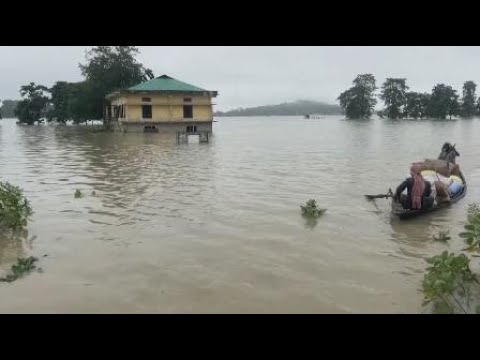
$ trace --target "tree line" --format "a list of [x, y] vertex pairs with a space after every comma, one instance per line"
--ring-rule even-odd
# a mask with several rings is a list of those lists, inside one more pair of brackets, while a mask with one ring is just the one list
[[73, 121], [76, 125], [91, 120], [101, 120], [104, 116], [105, 96], [114, 91], [132, 86], [154, 77], [153, 72], [137, 61], [135, 57], [140, 51], [134, 46], [99, 46], [93, 48], [86, 53], [86, 63], [79, 65], [84, 80], [79, 82], [58, 81], [50, 88], [40, 84], [31, 83], [21, 86], [20, 91], [22, 98], [16, 105], [14, 112], [20, 123], [31, 124], [38, 123], [44, 120], [64, 124], [68, 121]]
[[[379, 97], [384, 103], [384, 108], [377, 113], [381, 118], [398, 119], [407, 118], [420, 119], [427, 118], [444, 119], [459, 116], [463, 118], [470, 118], [480, 114], [480, 98], [477, 100], [476, 91], [477, 84], [472, 81], [466, 81], [463, 86], [461, 100], [455, 89], [442, 83], [435, 85], [430, 93], [422, 93], [410, 91], [405, 78], [387, 78], [381, 87]], [[367, 119], [371, 117], [377, 104], [377, 97], [375, 93], [377, 89], [375, 77], [371, 74], [360, 74], [353, 81], [353, 86], [340, 94], [337, 99], [347, 118], [352, 119]]]

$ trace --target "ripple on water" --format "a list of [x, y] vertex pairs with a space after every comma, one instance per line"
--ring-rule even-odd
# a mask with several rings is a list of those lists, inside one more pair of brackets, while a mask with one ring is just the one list
[[[441, 251], [442, 247], [431, 240], [431, 236], [443, 229], [455, 234], [461, 230], [467, 204], [480, 197], [479, 121], [434, 123], [429, 121], [409, 122], [372, 121], [354, 122], [331, 117], [318, 121], [271, 117], [267, 118], [225, 119], [213, 126], [215, 135], [210, 144], [176, 145], [172, 138], [142, 134], [89, 134], [84, 127], [18, 126], [11, 120], [3, 120], [0, 129], [0, 164], [3, 179], [20, 185], [31, 200], [35, 212], [28, 230], [39, 237], [33, 242], [33, 250], [56, 255], [40, 278], [28, 279], [1, 293], [0, 310], [44, 310], [143, 311], [177, 312], [190, 311], [299, 312], [417, 312], [422, 299], [418, 292], [426, 257]], [[469, 192], [465, 200], [448, 210], [410, 222], [397, 222], [390, 219], [388, 201], [366, 202], [362, 194], [382, 193], [395, 186], [407, 173], [411, 160], [437, 156], [440, 146], [446, 140], [457, 143], [461, 154], [460, 162], [469, 182]], [[300, 214], [299, 206], [314, 197], [328, 211], [314, 224], [307, 224]], [[15, 256], [26, 252], [25, 244], [0, 242], [0, 267], [8, 267]], [[97, 285], [73, 287], [66, 290], [65, 283]], [[75, 200], [73, 194], [78, 187], [85, 196]], [[160, 288], [169, 290], [165, 293], [155, 291]]]

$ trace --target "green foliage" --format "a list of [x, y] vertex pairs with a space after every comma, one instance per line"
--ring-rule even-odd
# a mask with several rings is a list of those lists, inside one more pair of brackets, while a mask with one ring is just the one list
[[317, 114], [332, 115], [341, 114], [341, 108], [337, 105], [333, 105], [320, 102], [305, 100], [298, 100], [300, 101], [286, 103], [275, 105], [270, 105], [248, 108], [241, 108], [223, 112], [216, 112], [214, 116], [296, 116], [308, 114]]
[[347, 118], [352, 119], [368, 119], [372, 115], [375, 106], [377, 102], [374, 93], [376, 89], [375, 78], [372, 74], [363, 74], [357, 76], [353, 83], [354, 86], [340, 94], [338, 98], [340, 105], [345, 112]]
[[98, 92], [90, 82], [84, 81], [82, 82], [72, 83], [69, 90], [70, 94], [68, 106], [68, 111], [69, 117], [73, 122], [75, 124], [81, 124], [93, 119], [100, 119], [101, 117], [95, 111], [95, 105], [98, 100], [99, 96]]
[[467, 250], [471, 251], [475, 250], [480, 252], [480, 212], [470, 214], [468, 218], [467, 223], [464, 227], [465, 231], [459, 234], [460, 237], [464, 239], [465, 242], [468, 246]]
[[21, 86], [20, 93], [23, 98], [17, 105], [14, 112], [20, 123], [24, 123], [32, 126], [35, 122], [40, 122], [42, 118], [46, 116], [46, 108], [49, 100], [45, 94], [48, 90], [44, 85], [37, 85], [32, 82], [30, 84]]
[[88, 119], [100, 119], [103, 117], [104, 103], [105, 96], [113, 91], [129, 87], [154, 77], [152, 71], [143, 67], [135, 58], [139, 51], [135, 46], [99, 46], [91, 49], [86, 56], [86, 63], [79, 65], [83, 76], [86, 78], [86, 87], [90, 93], [87, 97], [91, 98], [91, 108], [88, 113]]
[[312, 199], [310, 199], [303, 207], [301, 204], [301, 211], [303, 216], [316, 218], [321, 216], [326, 210], [327, 209], [322, 209], [317, 206], [316, 200]]
[[476, 106], [476, 88], [477, 86], [475, 82], [471, 81], [466, 81], [463, 86], [463, 94], [461, 108], [461, 116], [467, 118], [475, 116], [477, 111]]
[[65, 124], [71, 117], [69, 109], [69, 103], [71, 100], [71, 89], [73, 84], [63, 81], [59, 81], [54, 84], [54, 86], [49, 89], [51, 96], [50, 104], [51, 102], [52, 107], [47, 113], [47, 121], [54, 121], [58, 123]]
[[12, 265], [10, 274], [3, 278], [0, 278], [0, 282], [12, 282], [22, 277], [36, 268], [35, 262], [39, 260], [32, 256], [24, 259], [18, 258], [16, 264]]
[[476, 306], [476, 314], [480, 314], [480, 304]]
[[427, 106], [427, 113], [429, 117], [440, 119], [444, 119], [448, 116], [452, 117], [453, 116], [459, 114], [460, 110], [460, 106], [458, 100], [458, 96], [455, 89], [454, 91], [451, 86], [447, 86], [443, 84], [438, 84], [433, 88], [431, 96]]
[[83, 197], [82, 196], [82, 194], [80, 190], [78, 189], [77, 188], [74, 194], [74, 197], [77, 198]]
[[[467, 314], [470, 295], [470, 286], [475, 278], [469, 266], [470, 261], [464, 254], [456, 255], [445, 251], [440, 255], [434, 256], [426, 260], [429, 265], [422, 284], [424, 294], [427, 301], [439, 302], [450, 309], [452, 313], [459, 310]], [[466, 307], [459, 297], [466, 299]]]
[[449, 235], [449, 231], [441, 231], [436, 235], [432, 236], [433, 241], [440, 242], [446, 242], [452, 239], [451, 238]]
[[23, 195], [22, 190], [18, 187], [14, 186], [7, 182], [0, 182], [0, 226], [3, 227], [14, 230], [20, 230], [27, 225], [28, 219], [33, 213], [28, 200]]
[[20, 101], [16, 100], [2, 100], [2, 105], [0, 109], [0, 113], [3, 118], [14, 118], [15, 116], [15, 109]]
[[427, 107], [430, 97], [430, 95], [426, 93], [408, 92], [405, 94], [406, 102], [404, 110], [404, 116], [416, 119], [420, 118], [421, 120], [426, 114]]
[[395, 119], [402, 118], [404, 113], [404, 108], [406, 105], [406, 90], [408, 90], [408, 86], [406, 84], [406, 78], [387, 78], [385, 82], [382, 85], [380, 97], [384, 102], [386, 107], [384, 113], [387, 117], [391, 119]]

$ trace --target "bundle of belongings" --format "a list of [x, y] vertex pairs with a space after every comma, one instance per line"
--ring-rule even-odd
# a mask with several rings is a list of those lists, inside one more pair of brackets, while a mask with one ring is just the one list
[[450, 200], [450, 198], [455, 196], [462, 192], [465, 185], [462, 179], [459, 165], [444, 160], [430, 159], [426, 159], [425, 161], [412, 164], [420, 167], [422, 177], [431, 184], [432, 195], [434, 198], [437, 204]]

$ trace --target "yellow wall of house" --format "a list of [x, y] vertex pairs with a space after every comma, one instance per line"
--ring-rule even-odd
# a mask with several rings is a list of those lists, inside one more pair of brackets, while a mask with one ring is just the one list
[[[208, 121], [213, 119], [213, 112], [211, 98], [210, 96], [194, 96], [186, 94], [184, 95], [166, 95], [156, 94], [146, 95], [128, 94], [128, 95], [116, 98], [111, 101], [111, 105], [126, 105], [126, 121], [179, 121], [184, 120], [183, 115], [183, 106], [190, 104], [193, 106], [193, 120], [204, 121]], [[152, 119], [142, 119], [142, 105], [152, 105]], [[142, 97], [149, 97], [152, 101], [146, 102], [142, 101]], [[184, 98], [191, 98], [191, 102], [185, 102]]]

